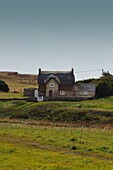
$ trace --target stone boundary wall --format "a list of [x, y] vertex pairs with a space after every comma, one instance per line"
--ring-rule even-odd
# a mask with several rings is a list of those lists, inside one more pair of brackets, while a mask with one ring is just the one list
[[44, 97], [44, 101], [78, 101], [85, 100], [94, 99], [94, 98], [90, 96], [84, 97], [85, 96], [82, 96], [78, 97]]

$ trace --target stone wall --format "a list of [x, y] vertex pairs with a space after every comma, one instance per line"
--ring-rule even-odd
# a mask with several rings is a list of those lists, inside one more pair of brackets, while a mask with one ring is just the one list
[[34, 98], [34, 90], [35, 92], [36, 88], [24, 88], [24, 96], [31, 97], [29, 98]]
[[95, 92], [93, 91], [94, 92], [90, 92], [86, 91], [88, 92], [75, 91], [75, 95], [73, 96], [78, 97], [85, 97], [83, 98], [87, 97], [91, 97], [94, 98], [95, 96]]
[[[55, 97], [56, 97], [58, 93], [57, 94], [58, 90], [58, 83], [53, 79], [52, 79], [47, 83], [46, 88], [46, 97], [49, 97], [49, 92], [52, 91], [52, 96]], [[53, 86], [52, 87], [52, 85], [53, 85]]]

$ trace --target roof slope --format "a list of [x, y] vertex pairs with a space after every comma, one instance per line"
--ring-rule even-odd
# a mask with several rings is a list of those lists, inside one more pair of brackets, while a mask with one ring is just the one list
[[38, 77], [38, 83], [41, 84], [45, 84], [45, 83], [49, 76], [50, 78], [52, 74], [53, 77], [53, 75], [57, 77], [58, 77], [59, 81], [60, 79], [60, 84], [65, 85], [73, 85], [75, 82], [75, 77], [73, 73], [73, 69], [72, 71], [41, 71], [40, 69]]

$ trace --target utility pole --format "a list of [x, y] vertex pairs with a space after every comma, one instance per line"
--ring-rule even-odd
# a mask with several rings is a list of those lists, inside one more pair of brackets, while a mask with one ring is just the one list
[[102, 69], [102, 77], [104, 74], [104, 69]]

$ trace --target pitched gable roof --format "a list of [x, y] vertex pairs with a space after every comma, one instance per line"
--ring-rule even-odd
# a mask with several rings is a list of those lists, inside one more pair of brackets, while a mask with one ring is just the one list
[[49, 76], [48, 77], [44, 82], [47, 84], [51, 79], [54, 79], [59, 85], [60, 83], [60, 81], [58, 77], [52, 74]]
[[57, 77], [57, 81], [59, 79], [60, 84], [63, 85], [73, 85], [75, 81], [75, 77], [73, 73], [73, 69], [70, 71], [41, 71], [41, 69], [39, 69], [38, 82], [40, 84], [45, 84], [45, 82], [48, 78], [49, 77], [53, 76]]

